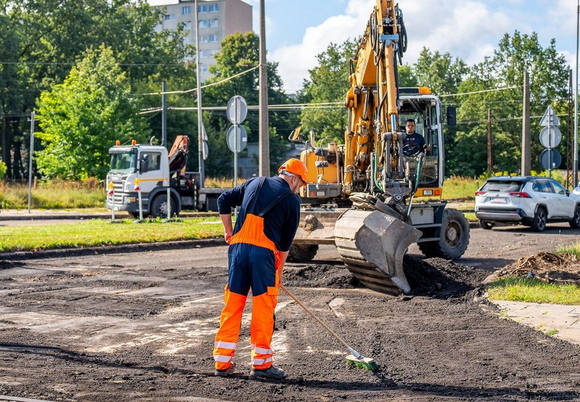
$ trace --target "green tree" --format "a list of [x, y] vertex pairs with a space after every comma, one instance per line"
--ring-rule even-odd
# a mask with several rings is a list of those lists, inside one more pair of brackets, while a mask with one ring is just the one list
[[[125, 72], [132, 85], [137, 86], [141, 82], [147, 82], [149, 77], [157, 74], [161, 81], [172, 77], [183, 77], [190, 73], [182, 61], [193, 55], [193, 47], [184, 44], [184, 25], [173, 31], [156, 32], [155, 27], [160, 21], [162, 11], [150, 7], [146, 0], [0, 0], [0, 19], [3, 29], [0, 35], [1, 52], [9, 53], [2, 56], [2, 61], [14, 61], [15, 64], [4, 64], [2, 74], [7, 74], [7, 66], [14, 69], [16, 76], [12, 73], [6, 87], [2, 84], [0, 94], [4, 113], [17, 116], [16, 129], [3, 124], [8, 144], [2, 144], [5, 149], [13, 144], [15, 158], [20, 155], [19, 133], [26, 132], [26, 121], [19, 116], [32, 110], [41, 92], [50, 88], [53, 83], [62, 83], [77, 59], [87, 48], [97, 49], [102, 44], [112, 49], [121, 68]], [[17, 93], [18, 97], [11, 100], [1, 94], [5, 88], [6, 95]]]
[[114, 57], [111, 49], [101, 46], [97, 51], [89, 50], [85, 53], [85, 57], [74, 66], [63, 84], [53, 84], [51, 91], [43, 91], [38, 106], [41, 131], [37, 134], [45, 148], [37, 153], [37, 165], [40, 172], [47, 177], [59, 177], [71, 179], [81, 179], [94, 176], [104, 178], [108, 169], [108, 149], [117, 139], [126, 142], [131, 139], [142, 141], [147, 138], [148, 132], [143, 120], [135, 114], [139, 108], [131, 98], [130, 86], [125, 74], [120, 68]]
[[[221, 44], [221, 51], [214, 56], [217, 63], [209, 67], [213, 75], [204, 84], [208, 85], [215, 84], [203, 91], [203, 106], [225, 106], [230, 98], [235, 95], [243, 96], [248, 105], [259, 105], [259, 72], [256, 68], [259, 64], [259, 37], [253, 32], [242, 34], [238, 32], [225, 38]], [[206, 176], [231, 176], [233, 159], [233, 155], [227, 147], [225, 137], [231, 123], [226, 119], [225, 112], [204, 113], [204, 122], [208, 135], [208, 144], [210, 156], [205, 162]], [[297, 122], [297, 118], [286, 111], [281, 112], [269, 111], [270, 171], [274, 172], [285, 158], [287, 140], [277, 133], [287, 132], [286, 137]], [[269, 105], [290, 103], [290, 101], [283, 91], [283, 83], [277, 71], [277, 63], [269, 62], [267, 67], [268, 73], [268, 91]], [[257, 142], [259, 138], [259, 115], [257, 111], [250, 111], [243, 125], [248, 133], [248, 142]]]
[[[567, 98], [568, 80], [568, 68], [564, 57], [556, 52], [554, 39], [546, 49], [539, 44], [537, 34], [523, 35], [516, 31], [512, 36], [505, 34], [493, 56], [472, 68], [467, 79], [460, 86], [459, 91], [470, 94], [461, 97], [458, 118], [463, 123], [458, 128], [456, 141], [457, 146], [452, 153], [453, 159], [448, 167], [448, 173], [475, 176], [482, 174], [487, 169], [486, 136], [487, 109], [491, 110], [492, 120], [494, 171], [503, 171], [518, 172], [520, 168], [521, 152], [523, 77], [525, 69], [530, 73], [531, 116], [541, 116], [548, 105], [554, 105], [557, 111], [564, 112], [563, 100]], [[539, 142], [532, 139], [532, 169], [541, 170], [538, 160], [539, 155], [543, 148]], [[481, 155], [474, 157], [473, 153], [464, 144], [468, 138], [477, 145]], [[540, 133], [539, 119], [532, 119], [532, 132]], [[471, 168], [461, 168], [461, 160], [471, 160]], [[504, 88], [504, 90], [480, 92], [495, 88]], [[561, 146], [561, 152], [565, 152], [565, 142]]]
[[398, 67], [398, 83], [399, 87], [418, 87], [418, 82], [417, 78], [414, 74], [412, 67], [407, 64], [405, 64]]
[[465, 62], [458, 58], [454, 58], [448, 53], [442, 54], [438, 51], [432, 53], [428, 48], [423, 48], [417, 61], [413, 67], [413, 71], [419, 85], [429, 87], [431, 91], [439, 95], [456, 93], [459, 85], [463, 80], [469, 70]]
[[[358, 40], [348, 40], [339, 45], [331, 43], [325, 51], [317, 55], [318, 65], [309, 72], [310, 77], [304, 83], [301, 93], [301, 100], [313, 103], [343, 102], [350, 85], [349, 79], [350, 71], [349, 62], [354, 57], [358, 46]], [[337, 107], [314, 107], [304, 109], [301, 114], [301, 123], [304, 130], [314, 131], [319, 139], [331, 137], [343, 143], [347, 119], [347, 110], [342, 104]]]

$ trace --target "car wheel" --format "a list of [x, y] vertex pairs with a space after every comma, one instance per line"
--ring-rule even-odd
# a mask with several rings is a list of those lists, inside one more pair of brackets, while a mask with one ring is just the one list
[[495, 225], [496, 224], [485, 221], [479, 221], [479, 224], [481, 228], [487, 230], [491, 230]]
[[578, 205], [575, 209], [574, 215], [572, 219], [572, 220], [569, 221], [569, 224], [571, 228], [580, 228], [580, 208]]
[[545, 230], [547, 221], [547, 214], [545, 209], [541, 207], [537, 209], [537, 210], [531, 225], [532, 230], [536, 231], [537, 232], [541, 232]]

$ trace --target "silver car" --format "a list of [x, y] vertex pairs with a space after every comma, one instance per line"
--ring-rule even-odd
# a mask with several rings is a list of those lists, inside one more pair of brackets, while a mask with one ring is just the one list
[[538, 176], [508, 177], [492, 177], [476, 192], [475, 209], [476, 216], [480, 221], [480, 226], [485, 229], [491, 229], [496, 223], [521, 224], [529, 226], [535, 231], [541, 232], [545, 229], [548, 222], [568, 222], [572, 228], [580, 228], [580, 194], [572, 193], [555, 180], [547, 177]]

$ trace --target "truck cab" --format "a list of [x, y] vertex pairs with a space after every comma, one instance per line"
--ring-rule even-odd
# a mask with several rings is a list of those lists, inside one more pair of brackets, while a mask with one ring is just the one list
[[[119, 211], [126, 211], [135, 218], [139, 215], [139, 191], [141, 195], [141, 206], [144, 216], [150, 215], [154, 217], [167, 217], [168, 210], [167, 195], [169, 189], [170, 199], [171, 215], [178, 215], [184, 206], [195, 207], [197, 202], [197, 182], [180, 171], [184, 165], [172, 170], [167, 149], [163, 146], [147, 145], [141, 145], [134, 142], [130, 145], [116, 145], [110, 148], [111, 161], [110, 170], [107, 176], [107, 188], [111, 189], [112, 182], [112, 193], [107, 196], [107, 207]], [[134, 183], [138, 178], [138, 186]]]

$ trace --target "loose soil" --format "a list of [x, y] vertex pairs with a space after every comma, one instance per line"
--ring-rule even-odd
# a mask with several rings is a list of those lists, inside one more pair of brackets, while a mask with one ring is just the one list
[[[297, 297], [355, 349], [381, 366], [375, 373], [345, 365], [346, 350], [284, 294], [279, 297], [273, 343], [275, 364], [285, 370], [288, 377], [281, 381], [255, 380], [249, 377], [249, 333], [250, 307], [246, 309], [236, 356], [237, 372], [232, 378], [214, 377], [211, 352], [223, 302], [222, 297], [227, 275], [227, 247], [202, 243], [177, 250], [147, 250], [110, 254], [98, 249], [76, 255], [56, 254], [43, 258], [0, 255], [0, 395], [56, 401], [171, 401], [228, 400], [235, 401], [386, 400], [409, 401], [469, 400], [473, 401], [580, 400], [580, 348], [497, 316], [496, 310], [481, 297], [481, 282], [495, 269], [487, 259], [470, 255], [456, 263], [440, 259], [424, 259], [411, 251], [405, 258], [405, 270], [414, 294], [395, 298], [364, 289], [329, 251], [311, 264], [289, 264], [285, 269], [284, 283]], [[489, 255], [498, 255], [487, 235], [514, 237], [511, 233], [472, 231], [472, 245], [477, 254], [487, 242]], [[512, 254], [496, 258], [513, 264], [521, 255]], [[467, 261], [476, 267], [463, 265]]]

